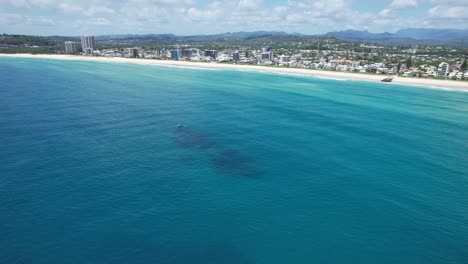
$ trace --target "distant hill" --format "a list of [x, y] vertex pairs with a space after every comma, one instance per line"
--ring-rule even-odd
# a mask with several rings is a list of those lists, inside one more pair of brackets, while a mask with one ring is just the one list
[[468, 46], [468, 42], [465, 41], [468, 39], [468, 30], [446, 29], [424, 29], [411, 28], [407, 29], [402, 29], [395, 33], [372, 33], [365, 31], [350, 30], [326, 33], [325, 36], [330, 37], [334, 37], [340, 39], [354, 41], [365, 41], [386, 44], [452, 44]]
[[468, 37], [468, 30], [448, 29], [422, 29], [411, 28], [405, 29], [400, 30], [393, 35], [400, 38], [410, 38], [424, 40], [438, 40], [442, 41], [447, 40], [447, 41], [454, 40], [466, 37]]
[[[290, 46], [300, 46], [304, 49], [317, 47], [317, 43], [330, 38], [361, 43], [375, 43], [383, 45], [395, 45], [399, 46], [422, 45], [435, 45], [458, 46], [468, 47], [468, 30], [442, 29], [410, 29], [401, 30], [395, 33], [373, 33], [366, 31], [349, 30], [334, 32], [330, 32], [323, 35], [306, 35], [298, 33], [288, 33], [279, 31], [231, 32], [209, 35], [178, 36], [171, 34], [153, 34], [137, 35], [133, 34], [107, 35], [96, 36], [97, 43], [105, 47], [146, 46], [183, 45], [200, 45], [209, 46], [213, 48], [221, 48], [225, 47], [236, 48], [247, 46], [252, 47], [267, 46], [271, 46], [275, 48], [286, 48]], [[40, 36], [10, 35], [4, 34], [0, 36], [0, 46], [27, 46], [54, 47], [54, 49], [63, 49], [64, 41], [69, 40], [79, 42], [80, 40], [79, 36], [50, 36], [46, 37]]]
[[260, 36], [273, 35], [291, 35], [285, 32], [271, 31], [262, 31], [246, 32], [242, 31], [240, 32], [230, 32], [218, 34], [215, 34], [215, 36], [224, 36], [228, 37], [245, 38], [256, 37]]
[[208, 35], [202, 35], [180, 36], [175, 35], [171, 34], [156, 34], [134, 35], [130, 34], [120, 35], [103, 35], [95, 37], [99, 41], [123, 41], [125, 40], [134, 42], [151, 41], [176, 42], [184, 42], [191, 41], [198, 42], [213, 41], [246, 40], [255, 38], [259, 38], [271, 36], [279, 36], [296, 35], [283, 32], [269, 31], [256, 31], [254, 32], [230, 32], [218, 34]]
[[327, 33], [323, 35], [306, 35], [298, 33], [289, 33], [277, 31], [231, 32], [209, 35], [178, 36], [171, 34], [123, 35], [111, 35], [97, 36], [96, 39], [103, 42], [115, 42], [136, 43], [155, 42], [164, 44], [187, 43], [197, 43], [201, 44], [212, 43], [236, 43], [271, 38], [275, 40], [280, 39], [284, 41], [298, 41], [321, 37], [335, 38], [343, 40], [376, 43], [386, 45], [413, 45], [417, 44], [424, 45], [445, 45], [468, 46], [468, 30], [444, 29], [424, 29], [410, 28], [408, 29], [403, 29], [395, 33], [383, 32], [385, 33], [373, 33], [366, 31], [351, 30], [332, 32]]
[[367, 40], [384, 40], [393, 38], [394, 36], [393, 34], [386, 32], [384, 33], [374, 34], [367, 31], [347, 30], [346, 31], [332, 32], [326, 33], [325, 36], [339, 38], [339, 39], [352, 40], [358, 41], [362, 40], [366, 41]]

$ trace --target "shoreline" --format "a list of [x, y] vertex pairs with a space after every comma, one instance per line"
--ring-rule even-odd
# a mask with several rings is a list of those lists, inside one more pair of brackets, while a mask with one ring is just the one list
[[[40, 55], [26, 54], [0, 54], [0, 58], [4, 57], [21, 58], [53, 59], [58, 60], [93, 61], [101, 62], [122, 63], [127, 63], [144, 65], [165, 66], [170, 66], [192, 68], [228, 70], [244, 70], [271, 73], [295, 75], [343, 80], [367, 81], [380, 83], [383, 78], [388, 77], [388, 75], [375, 75], [359, 74], [347, 72], [341, 72], [293, 68], [271, 67], [256, 65], [226, 64], [198, 62], [178, 61], [131, 58], [111, 57], [95, 57], [76, 55], [48, 55], [44, 54]], [[426, 88], [435, 88], [449, 90], [463, 91], [468, 92], [468, 82], [463, 81], [445, 80], [423, 79], [399, 77], [394, 77], [393, 83], [386, 83], [391, 84], [415, 86]]]

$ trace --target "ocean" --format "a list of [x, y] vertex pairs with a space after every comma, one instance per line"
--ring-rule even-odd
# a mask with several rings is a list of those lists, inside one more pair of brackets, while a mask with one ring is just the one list
[[0, 263], [159, 263], [229, 263], [265, 264], [288, 263], [468, 263], [468, 93], [368, 82], [334, 80], [243, 71], [186, 69], [170, 67], [40, 59], [0, 58]]

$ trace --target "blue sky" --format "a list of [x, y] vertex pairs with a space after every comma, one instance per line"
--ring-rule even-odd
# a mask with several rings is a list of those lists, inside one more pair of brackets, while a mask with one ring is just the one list
[[129, 0], [125, 1], [117, 0], [0, 0], [0, 33], [10, 33], [44, 35], [65, 35], [74, 36], [84, 34], [123, 34], [170, 33], [182, 35], [219, 33], [224, 32], [269, 30], [315, 34], [347, 29], [366, 30], [373, 32], [393, 32], [403, 28], [447, 28], [468, 29], [468, 0], [269, 0]]

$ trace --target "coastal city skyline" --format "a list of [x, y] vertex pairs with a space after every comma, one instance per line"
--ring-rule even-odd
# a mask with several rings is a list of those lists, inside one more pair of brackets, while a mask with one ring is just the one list
[[468, 29], [468, 2], [459, 0], [397, 0], [373, 1], [362, 0], [348, 1], [342, 0], [316, 1], [300, 0], [296, 1], [276, 0], [272, 1], [252, 0], [227, 1], [191, 0], [151, 0], [105, 1], [86, 0], [79, 3], [73, 1], [41, 0], [0, 0], [0, 32], [12, 34], [55, 35], [73, 36], [83, 34], [101, 35], [108, 34], [128, 34], [171, 33], [180, 35], [211, 34], [240, 31], [255, 31], [259, 30], [293, 32], [305, 34], [322, 34], [327, 32], [351, 29], [360, 30], [368, 30], [375, 33], [386, 32], [395, 32], [401, 29], [410, 27], [427, 28], [445, 28]]
[[[338, 39], [315, 39], [303, 46], [301, 41], [295, 48], [293, 44], [279, 49], [277, 55], [271, 46], [254, 47], [238, 46], [231, 44], [222, 49], [207, 49], [199, 45], [180, 45], [175, 43], [163, 45], [158, 48], [150, 48], [142, 46], [128, 46], [124, 48], [121, 43], [115, 47], [109, 46], [98, 48], [94, 36], [88, 35], [80, 36], [81, 48], [77, 42], [69, 41], [64, 42], [65, 53], [73, 55], [80, 54], [87, 56], [133, 58], [195, 62], [205, 62], [229, 64], [237, 64], [282, 67], [357, 73], [380, 74], [384, 75], [408, 77], [449, 79], [456, 80], [468, 80], [467, 54], [462, 50], [452, 47], [424, 46], [416, 45], [404, 47], [385, 45], [346, 42]], [[384, 80], [392, 82], [393, 76]]]
[[467, 264], [468, 157], [468, 0], [49, 0], [0, 0], [0, 231], [0, 264], [19, 263], [233, 264], [307, 264], [311, 263], [408, 264]]

